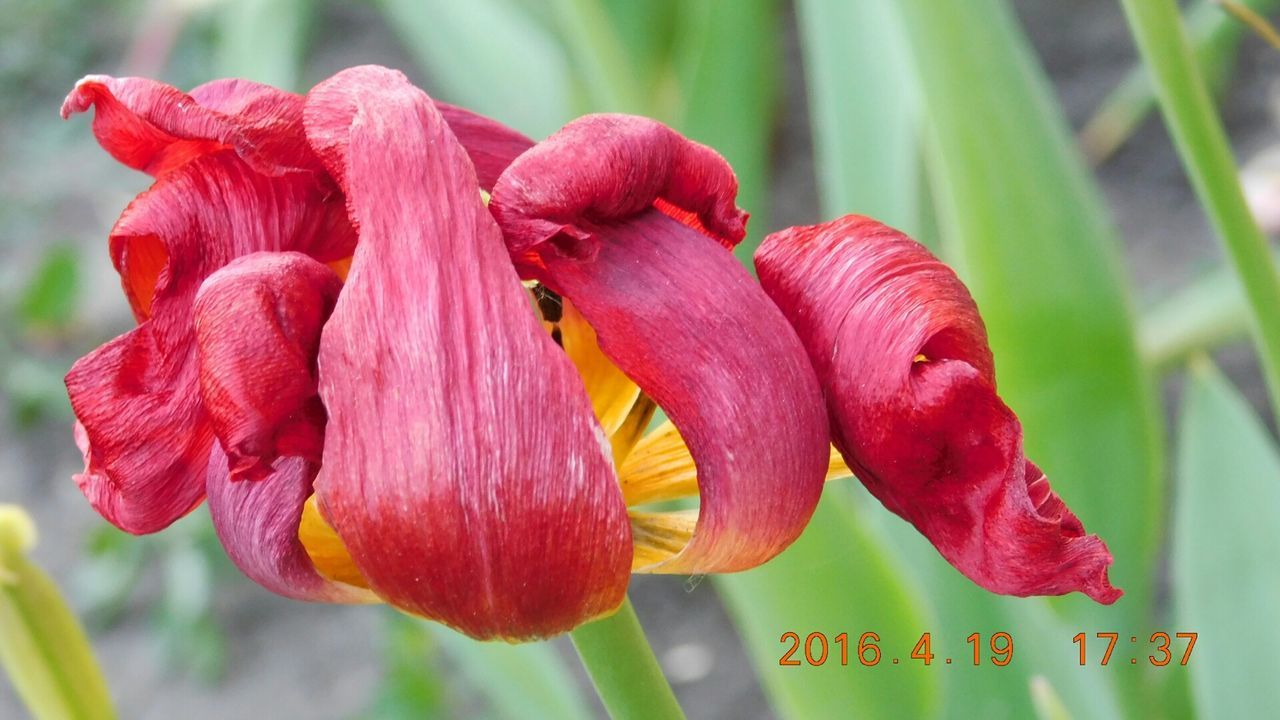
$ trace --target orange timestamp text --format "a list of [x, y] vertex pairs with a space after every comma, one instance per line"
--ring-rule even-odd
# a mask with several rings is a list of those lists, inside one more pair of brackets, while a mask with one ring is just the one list
[[[956, 658], [937, 656], [933, 649], [933, 638], [930, 632], [922, 633], [907, 654], [900, 659], [894, 649], [884, 646], [878, 632], [868, 631], [854, 637], [845, 631], [830, 637], [824, 632], [811, 632], [803, 636], [799, 632], [789, 631], [781, 634], [783, 649], [779, 662], [779, 666], [790, 667], [807, 665], [817, 667], [833, 661], [847, 667], [853, 662], [865, 667], [873, 667], [885, 663], [891, 665], [914, 663], [930, 666], [935, 664], [950, 665], [954, 663], [989, 664], [1001, 667], [1010, 665], [1014, 656], [1014, 640], [1008, 632], [998, 632], [988, 635], [975, 632], [965, 638], [966, 650]], [[904, 643], [900, 650], [906, 650]]]

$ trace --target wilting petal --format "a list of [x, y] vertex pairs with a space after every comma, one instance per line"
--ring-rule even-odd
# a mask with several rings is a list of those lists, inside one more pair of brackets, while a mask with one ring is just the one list
[[[604, 352], [671, 416], [696, 460], [701, 506], [693, 539], [681, 551], [668, 541], [669, 554], [646, 569], [672, 573], [734, 571], [756, 566], [777, 554], [799, 535], [817, 505], [827, 464], [827, 423], [817, 382], [803, 348], [783, 316], [726, 247], [743, 238], [745, 215], [733, 205], [737, 182], [724, 159], [653, 121], [625, 116], [589, 116], [573, 123], [518, 158], [496, 184], [490, 207], [503, 229], [509, 248], [531, 275], [570, 300], [595, 329]], [[672, 218], [684, 213], [697, 220], [689, 225]], [[668, 540], [685, 535], [667, 532]]]
[[481, 188], [490, 191], [499, 176], [513, 160], [534, 144], [532, 140], [508, 126], [472, 111], [436, 100], [435, 104], [457, 139], [463, 146], [472, 162]]
[[[165, 176], [130, 205], [111, 232], [111, 250], [141, 325], [76, 362], [66, 379], [72, 406], [85, 431], [86, 472], [77, 478], [85, 494], [106, 518], [127, 531], [139, 533], [158, 531], [198, 504], [203, 496], [209, 447], [213, 439], [200, 398], [192, 308], [197, 290], [206, 277], [238, 256], [261, 250], [301, 250], [322, 260], [349, 250], [355, 239], [342, 210], [342, 198], [320, 187], [305, 173], [270, 178], [254, 171], [230, 151], [219, 151], [192, 161]], [[136, 271], [136, 259], [145, 258], [145, 272]]]
[[313, 89], [306, 110], [308, 138], [344, 187], [360, 240], [347, 282], [322, 336], [320, 355], [320, 394], [329, 413], [322, 470], [315, 484], [320, 507], [375, 593], [401, 608], [443, 622], [476, 637], [532, 638], [558, 633], [615, 608], [623, 600], [631, 551], [629, 526], [604, 439], [575, 370], [536, 319], [495, 226], [480, 197], [472, 165], [430, 99], [396, 72], [365, 66], [345, 71]]
[[330, 268], [298, 252], [283, 253], [256, 253], [238, 258], [209, 277], [201, 287], [195, 303], [194, 323], [199, 351], [201, 397], [215, 433], [229, 459], [232, 480], [266, 478], [278, 456], [288, 455], [319, 463], [323, 446], [324, 411], [316, 392], [316, 361], [322, 325], [331, 312], [342, 283]]
[[[316, 171], [321, 168], [306, 142], [302, 120], [303, 96], [243, 79], [219, 79], [197, 87], [188, 94], [163, 83], [144, 78], [91, 75], [81, 79], [64, 101], [61, 112], [63, 118], [95, 106], [94, 131], [101, 145], [121, 163], [156, 176], [207, 153], [231, 148], [262, 173], [275, 174], [293, 169]], [[501, 123], [461, 107], [436, 102], [439, 109], [475, 165], [481, 188], [488, 190], [513, 159], [534, 144], [529, 138]]]
[[299, 458], [285, 458], [278, 461], [275, 470], [263, 479], [252, 482], [231, 480], [226, 455], [215, 445], [210, 460], [207, 476], [208, 504], [214, 527], [231, 560], [251, 579], [275, 593], [297, 600], [348, 603], [377, 602], [376, 596], [364, 589], [327, 579], [320, 575], [297, 537], [304, 505], [312, 491], [312, 482], [318, 465]]
[[63, 118], [95, 106], [94, 132], [101, 145], [121, 163], [157, 177], [196, 158], [224, 149], [232, 149], [259, 172], [277, 174], [293, 169], [320, 170], [317, 160], [307, 147], [301, 117], [303, 97], [246, 80], [218, 80], [196, 89], [189, 95], [162, 83], [144, 78], [91, 75], [80, 80], [64, 102], [61, 112]]
[[860, 479], [885, 506], [914, 524], [954, 566], [979, 585], [995, 592], [1016, 595], [1056, 595], [1078, 590], [1105, 604], [1122, 595], [1106, 578], [1112, 558], [1100, 538], [1085, 534], [1080, 522], [1050, 489], [1046, 478], [1023, 454], [1021, 425], [997, 395], [991, 355], [977, 308], [957, 276], [922, 246], [898, 232], [865, 217], [849, 216], [823, 225], [793, 228], [768, 236], [755, 258], [762, 284], [795, 325], [817, 369], [833, 423], [833, 440]]

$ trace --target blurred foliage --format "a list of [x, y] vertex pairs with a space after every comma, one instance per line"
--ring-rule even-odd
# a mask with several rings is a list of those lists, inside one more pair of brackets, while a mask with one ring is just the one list
[[1280, 640], [1280, 628], [1272, 620], [1275, 598], [1280, 596], [1280, 567], [1275, 563], [1274, 550], [1280, 543], [1280, 523], [1275, 522], [1280, 503], [1280, 451], [1265, 427], [1230, 383], [1203, 357], [1194, 361], [1180, 421], [1173, 541], [1174, 603], [1178, 630], [1199, 632], [1199, 640], [1186, 667], [1180, 667], [1186, 640], [1174, 642], [1175, 658], [1165, 670], [1189, 672], [1197, 710], [1202, 718], [1256, 718], [1280, 716], [1280, 695], [1273, 686], [1280, 664], [1272, 650]]
[[36, 542], [35, 526], [23, 508], [0, 503], [0, 666], [32, 715], [39, 720], [108, 720], [115, 717], [111, 698], [84, 631], [54, 583], [27, 555]]
[[199, 510], [178, 521], [162, 533], [135, 537], [104, 523], [90, 535], [85, 554], [73, 578], [73, 589], [91, 626], [104, 630], [137, 611], [148, 618], [149, 626], [165, 666], [207, 683], [217, 682], [227, 667], [227, 633], [214, 608], [218, 587], [226, 587], [228, 581], [242, 579], [221, 548], [207, 513]]
[[448, 717], [448, 691], [435, 669], [437, 648], [427, 627], [419, 621], [393, 613], [386, 613], [381, 640], [384, 667], [381, 684], [375, 695], [372, 706], [366, 715], [367, 720], [419, 720]]

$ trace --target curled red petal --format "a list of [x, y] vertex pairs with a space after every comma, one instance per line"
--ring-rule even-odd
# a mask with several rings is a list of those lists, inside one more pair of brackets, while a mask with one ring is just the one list
[[192, 305], [203, 280], [237, 256], [261, 250], [300, 250], [322, 258], [352, 244], [354, 236], [343, 215], [342, 198], [316, 184], [309, 174], [297, 173], [272, 178], [255, 172], [233, 152], [225, 150], [199, 157], [165, 176], [130, 205], [112, 231], [111, 250], [141, 325], [79, 360], [65, 377], [72, 406], [85, 431], [86, 471], [77, 478], [87, 497], [107, 519], [131, 533], [159, 531], [202, 500], [209, 448], [213, 438], [200, 397]]
[[[800, 534], [817, 504], [828, 459], [827, 424], [817, 380], [800, 342], [780, 312], [725, 246], [652, 207], [661, 199], [696, 214], [706, 229], [734, 242], [741, 237], [745, 215], [734, 206], [735, 180], [724, 159], [649, 120], [619, 116], [593, 116], [573, 123], [517, 159], [497, 183], [490, 206], [514, 254], [534, 252], [533, 275], [570, 299], [595, 330], [603, 352], [667, 412], [687, 443], [697, 466], [701, 507], [695, 534], [684, 550], [657, 568], [665, 572], [729, 572], [753, 567], [776, 555]], [[557, 237], [567, 233], [592, 246], [589, 252], [565, 252]]]
[[192, 160], [218, 150], [232, 149], [261, 173], [278, 174], [292, 169], [319, 170], [316, 158], [308, 149], [301, 120], [303, 97], [246, 80], [219, 80], [196, 89], [189, 95], [162, 83], [145, 78], [90, 75], [79, 81], [61, 105], [62, 118], [96, 107], [93, 130], [101, 145], [121, 163], [157, 177]]
[[211, 455], [207, 472], [208, 506], [215, 530], [229, 557], [245, 575], [272, 592], [294, 599], [306, 601], [345, 603], [369, 602], [376, 599], [365, 590], [326, 579], [319, 574], [297, 535], [305, 502], [311, 494], [313, 481], [318, 465], [298, 457], [282, 458], [269, 475], [255, 482], [238, 482], [231, 479], [226, 455], [216, 445]]
[[1106, 578], [1112, 556], [1097, 535], [1086, 535], [1081, 522], [1049, 487], [1046, 477], [1023, 454], [1022, 429], [1015, 415], [997, 396], [992, 360], [982, 322], [969, 293], [953, 272], [914, 240], [869, 218], [849, 216], [821, 225], [788, 229], [767, 237], [755, 256], [761, 283], [792, 322], [806, 346], [824, 389], [836, 446], [869, 490], [888, 508], [913, 524], [956, 568], [985, 589], [1011, 595], [1057, 595], [1079, 590], [1101, 603], [1112, 603], [1122, 595]]
[[480, 197], [473, 167], [431, 100], [396, 71], [363, 66], [340, 73], [312, 90], [305, 114], [310, 141], [345, 188], [360, 239], [347, 282], [323, 334], [320, 352], [320, 394], [329, 413], [322, 470], [315, 483], [320, 507], [376, 593], [399, 608], [444, 622], [474, 637], [534, 638], [555, 634], [616, 608], [624, 596], [631, 554], [629, 526], [605, 441], [575, 370], [535, 317], [496, 228]]
[[216, 435], [228, 457], [232, 480], [259, 480], [270, 474], [276, 458], [282, 455], [300, 457], [318, 464], [323, 446], [324, 411], [316, 392], [316, 360], [321, 330], [343, 285], [332, 269], [298, 252], [274, 253], [264, 252], [241, 256], [210, 276], [201, 287], [195, 302], [194, 323], [199, 352], [201, 397]]
[[589, 259], [599, 246], [592, 236], [592, 226], [627, 219], [659, 204], [697, 219], [699, 227], [730, 249], [744, 237], [747, 214], [734, 204], [738, 187], [736, 177], [724, 159], [707, 147], [688, 140], [665, 125], [643, 117], [601, 113], [576, 119], [539, 145], [539, 150], [519, 158], [520, 171], [501, 179], [493, 192], [502, 194], [502, 202], [490, 205], [514, 257], [543, 251], [540, 246], [549, 242], [565, 255]]

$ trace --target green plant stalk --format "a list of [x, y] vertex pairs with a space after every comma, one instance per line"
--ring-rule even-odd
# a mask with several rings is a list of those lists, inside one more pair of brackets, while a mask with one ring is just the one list
[[39, 720], [112, 720], [115, 716], [107, 687], [82, 628], [50, 578], [25, 556], [35, 541], [34, 525], [19, 507], [0, 504], [0, 666], [33, 717]]
[[1144, 62], [1151, 74], [1166, 122], [1196, 191], [1224, 245], [1242, 285], [1249, 304], [1253, 336], [1258, 347], [1274, 411], [1280, 416], [1280, 281], [1266, 241], [1247, 206], [1228, 139], [1203, 81], [1174, 0], [1121, 0]]
[[[1144, 66], [1136, 65], [1126, 74], [1121, 82], [1107, 97], [1079, 134], [1080, 145], [1092, 164], [1101, 164], [1123, 145], [1156, 105], [1152, 84]], [[1247, 28], [1209, 0], [1201, 0], [1186, 13], [1186, 21], [1198, 62], [1212, 90], [1219, 91], [1229, 78], [1241, 37]], [[1244, 0], [1243, 5], [1256, 12], [1266, 13], [1275, 9], [1280, 0]]]
[[679, 720], [685, 717], [649, 645], [629, 599], [627, 599], [615, 614], [579, 627], [571, 633], [572, 641], [606, 708], [614, 720]]

